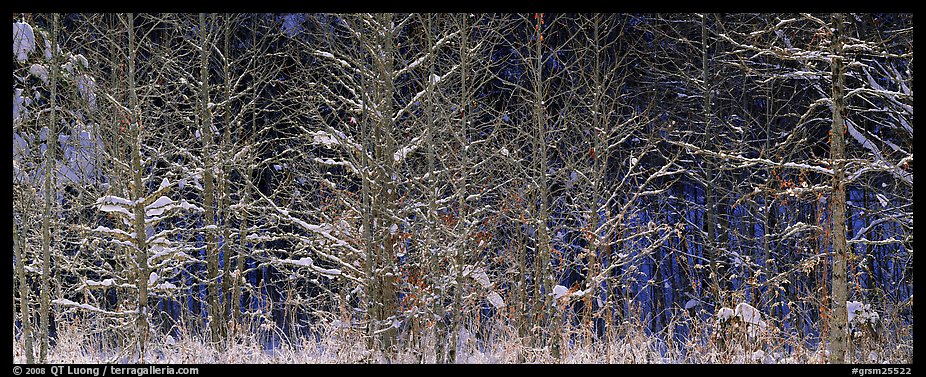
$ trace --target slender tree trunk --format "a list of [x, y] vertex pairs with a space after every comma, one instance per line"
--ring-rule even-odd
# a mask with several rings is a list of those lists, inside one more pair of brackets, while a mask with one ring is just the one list
[[136, 271], [136, 289], [138, 293], [136, 305], [136, 326], [139, 355], [140, 362], [144, 362], [149, 326], [147, 315], [147, 297], [149, 270], [147, 263], [147, 254], [144, 199], [145, 191], [142, 178], [143, 170], [141, 162], [141, 139], [140, 114], [135, 79], [135, 43], [134, 14], [130, 13], [127, 17], [128, 32], [129, 40], [127, 85], [129, 90], [130, 113], [129, 118], [132, 141], [132, 148], [131, 152], [133, 177], [132, 184], [132, 195], [135, 199], [134, 212], [134, 219]]
[[18, 280], [20, 300], [21, 326], [22, 326], [21, 336], [24, 342], [25, 362], [31, 365], [34, 361], [34, 355], [31, 328], [31, 316], [29, 300], [29, 285], [25, 275], [25, 259], [24, 244], [23, 242], [24, 238], [20, 233], [15, 218], [13, 220], [13, 230], [14, 250], [16, 254], [16, 272]]
[[[47, 362], [47, 354], [49, 343], [50, 290], [52, 227], [51, 221], [52, 217], [53, 202], [56, 198], [55, 178], [57, 174], [56, 153], [58, 146], [56, 100], [58, 71], [56, 62], [57, 54], [53, 54], [50, 72], [50, 108], [48, 128], [46, 135], [46, 150], [44, 184], [44, 202], [42, 228], [42, 264], [40, 314], [40, 353], [39, 362]], [[53, 14], [51, 37], [51, 45], [56, 46], [58, 14]]]
[[209, 108], [209, 73], [208, 54], [207, 27], [206, 16], [203, 12], [199, 14], [200, 50], [200, 103], [199, 110], [200, 130], [203, 142], [203, 158], [205, 165], [203, 174], [204, 186], [204, 216], [206, 247], [207, 271], [207, 299], [209, 307], [209, 316], [208, 321], [212, 336], [212, 341], [217, 349], [223, 349], [224, 336], [221, 304], [219, 300], [220, 293], [219, 274], [219, 255], [216, 236], [217, 230], [215, 207], [216, 199], [215, 177], [213, 172], [215, 164], [214, 158], [213, 131], [211, 112]]
[[[705, 161], [706, 166], [707, 184], [705, 188], [705, 196], [706, 206], [704, 223], [707, 233], [707, 238], [703, 245], [705, 255], [710, 261], [710, 279], [715, 305], [722, 305], [722, 294], [719, 282], [721, 278], [718, 263], [720, 252], [716, 241], [717, 237], [717, 218], [716, 209], [717, 205], [713, 185], [715, 179], [713, 165], [710, 161]], [[703, 116], [705, 127], [706, 140], [711, 140], [711, 124], [712, 112], [711, 108], [712, 96], [712, 91], [709, 84], [710, 77], [709, 72], [709, 48], [708, 31], [706, 23], [708, 15], [704, 13], [701, 18], [702, 40], [702, 84], [704, 88], [704, 111]]]
[[[239, 230], [239, 246], [236, 258], [236, 269], [233, 278], [233, 286], [231, 290], [232, 296], [229, 304], [230, 308], [233, 335], [236, 335], [239, 328], [240, 305], [242, 294], [242, 284], [245, 280], [244, 272], [247, 243], [248, 227], [248, 213], [245, 209], [243, 212]], [[242, 188], [243, 192], [242, 202], [247, 203], [250, 201], [249, 188], [247, 184]], [[248, 168], [248, 173], [245, 179], [250, 179], [250, 168]]]
[[[395, 127], [390, 114], [394, 114], [393, 103], [393, 85], [394, 63], [393, 48], [395, 43], [393, 35], [391, 14], [381, 14], [380, 24], [385, 30], [379, 43], [383, 53], [377, 72], [378, 84], [378, 97], [380, 105], [376, 131], [377, 149], [377, 180], [379, 191], [375, 202], [380, 234], [377, 241], [381, 242], [382, 250], [378, 257], [379, 263], [377, 267], [383, 272], [380, 276], [381, 301], [379, 302], [381, 310], [379, 320], [384, 322], [397, 313], [396, 290], [397, 269], [394, 262], [395, 248], [398, 240], [397, 233], [393, 231], [392, 225], [398, 226], [393, 218], [397, 196], [397, 188], [394, 179], [395, 163], [394, 156], [396, 148], [393, 132]], [[394, 354], [397, 334], [397, 327], [382, 329], [382, 345], [384, 354], [389, 361]]]
[[[222, 271], [221, 275], [222, 313], [223, 338], [227, 335], [228, 329], [226, 320], [231, 318], [234, 309], [231, 304], [233, 294], [230, 290], [231, 281], [231, 258], [229, 212], [230, 202], [229, 187], [231, 183], [231, 177], [227, 169], [223, 167], [220, 171], [221, 177], [219, 187], [219, 216], [221, 220], [221, 228], [223, 243]], [[223, 134], [221, 153], [222, 159], [219, 164], [228, 164], [228, 150], [231, 143], [230, 139], [231, 131], [230, 119], [231, 105], [231, 89], [232, 81], [230, 77], [231, 72], [230, 61], [230, 35], [232, 24], [229, 20], [230, 15], [226, 13], [225, 18], [223, 54], [224, 62], [223, 66], [225, 83], [224, 88], [224, 100], [225, 105], [223, 112], [225, 132]]]
[[468, 15], [462, 13], [461, 18], [460, 55], [461, 86], [460, 109], [462, 113], [461, 124], [456, 135], [460, 156], [460, 177], [457, 185], [458, 207], [458, 217], [456, 225], [456, 236], [462, 238], [454, 252], [454, 262], [456, 275], [454, 279], [453, 318], [453, 327], [449, 354], [451, 362], [456, 362], [459, 354], [462, 313], [463, 270], [465, 266], [465, 251], [468, 244], [466, 224], [467, 213], [465, 199], [467, 192], [468, 159], [467, 144], [467, 131], [470, 113], [474, 109], [469, 105], [471, 101], [471, 90], [469, 36]]
[[432, 307], [429, 313], [436, 313], [438, 317], [435, 323], [435, 363], [445, 363], [447, 359], [447, 326], [444, 322], [445, 310], [443, 304], [443, 295], [438, 288], [442, 283], [440, 279], [440, 268], [442, 264], [440, 256], [431, 251], [435, 243], [434, 237], [438, 234], [437, 213], [437, 187], [434, 144], [436, 143], [434, 92], [437, 88], [437, 82], [432, 82], [432, 78], [435, 74], [433, 15], [429, 13], [423, 16], [427, 18], [425, 24], [426, 29], [427, 51], [429, 50], [427, 83], [428, 87], [426, 107], [423, 115], [427, 126], [427, 154], [428, 178], [426, 183], [428, 202], [427, 226], [428, 231], [425, 237], [425, 253], [429, 271], [431, 285], [438, 297], [432, 301]]
[[366, 311], [368, 323], [367, 334], [367, 350], [371, 355], [368, 361], [373, 361], [372, 355], [378, 347], [378, 332], [380, 324], [380, 310], [381, 294], [379, 286], [379, 280], [377, 276], [376, 257], [377, 252], [374, 237], [374, 202], [372, 196], [373, 174], [372, 173], [373, 165], [370, 154], [373, 149], [370, 128], [372, 109], [368, 108], [368, 104], [372, 102], [371, 94], [372, 80], [364, 79], [360, 93], [362, 100], [361, 117], [360, 121], [362, 142], [361, 159], [361, 195], [363, 212], [361, 218], [363, 233], [365, 261], [366, 303]]
[[[589, 327], [591, 335], [587, 344], [591, 346], [591, 341], [595, 336], [595, 320], [597, 316], [593, 308], [597, 294], [598, 284], [593, 280], [600, 270], [599, 262], [597, 256], [607, 238], [601, 236], [600, 232], [604, 224], [600, 215], [602, 192], [606, 172], [604, 168], [607, 160], [607, 149], [603, 146], [607, 144], [607, 136], [610, 130], [606, 129], [603, 115], [602, 94], [600, 90], [593, 90], [592, 124], [593, 136], [593, 164], [595, 171], [595, 180], [593, 184], [592, 206], [593, 212], [589, 221], [594, 224], [590, 240], [591, 246], [588, 251], [588, 263], [586, 281], [586, 291], [584, 306], [584, 325]], [[601, 19], [601, 14], [594, 14], [593, 19], [593, 36], [594, 58], [593, 85], [597, 88], [602, 88], [601, 41], [600, 37]]]
[[832, 181], [832, 196], [831, 200], [833, 247], [834, 254], [832, 276], [832, 309], [829, 333], [830, 350], [829, 363], [844, 363], [847, 349], [847, 311], [846, 307], [847, 293], [847, 262], [848, 252], [846, 236], [846, 202], [844, 161], [845, 157], [845, 140], [844, 133], [846, 129], [844, 114], [845, 110], [845, 80], [842, 51], [843, 45], [843, 14], [835, 14], [832, 21], [835, 32], [832, 55], [832, 115], [833, 119], [831, 132], [830, 149], [833, 170]]
[[542, 75], [543, 65], [542, 30], [539, 17], [536, 22], [538, 26], [535, 30], [537, 34], [533, 44], [534, 49], [533, 64], [533, 101], [532, 113], [534, 128], [533, 142], [535, 171], [537, 175], [538, 193], [539, 208], [535, 212], [535, 220], [537, 245], [535, 262], [537, 262], [535, 270], [536, 278], [535, 290], [537, 294], [537, 313], [541, 313], [541, 320], [550, 334], [540, 334], [541, 344], [547, 345], [549, 341], [551, 354], [557, 361], [560, 357], [559, 334], [561, 323], [557, 316], [557, 309], [552, 290], [555, 284], [551, 267], [552, 251], [549, 234], [547, 227], [548, 217], [547, 203], [550, 195], [547, 183], [547, 145], [546, 138], [547, 118], [545, 104], [546, 95]]
[[527, 278], [528, 275], [525, 237], [523, 228], [525, 224], [523, 216], [525, 209], [521, 207], [519, 202], [515, 208], [522, 216], [522, 220], [514, 222], [516, 239], [515, 248], [515, 255], [517, 267], [516, 290], [517, 306], [518, 310], [515, 314], [517, 321], [517, 327], [520, 349], [518, 356], [518, 362], [521, 363], [525, 362], [527, 355], [527, 349], [526, 344], [530, 339], [530, 327], [532, 315]]
[[[233, 328], [236, 334], [239, 328], [240, 305], [242, 293], [242, 283], [246, 281], [244, 276], [248, 227], [248, 220], [249, 214], [246, 209], [242, 211], [242, 217], [239, 230], [239, 247], [236, 258], [237, 265], [234, 280], [234, 286], [231, 291], [233, 295], [230, 303]], [[241, 203], [250, 203], [251, 176], [254, 173], [249, 163], [245, 169], [244, 180], [242, 187], [242, 194]], [[252, 15], [251, 19], [252, 23], [252, 48], [257, 49], [257, 36], [256, 27], [257, 15]], [[251, 109], [251, 123], [253, 131], [257, 129], [257, 108]], [[256, 87], [256, 83], [252, 83], [252, 99], [256, 102], [258, 96]], [[244, 125], [240, 124], [240, 135], [244, 136]]]

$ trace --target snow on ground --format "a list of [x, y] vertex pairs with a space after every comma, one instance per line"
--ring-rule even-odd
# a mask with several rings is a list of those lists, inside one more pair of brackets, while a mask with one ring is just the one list
[[[576, 341], [563, 343], [561, 359], [554, 359], [548, 348], [532, 347], [513, 336], [515, 328], [493, 327], [488, 330], [474, 332], [467, 328], [461, 328], [458, 363], [612, 363], [617, 364], [640, 363], [750, 363], [765, 364], [788, 363], [820, 363], [828, 352], [800, 345], [800, 341], [787, 347], [782, 342], [795, 339], [777, 338], [743, 344], [730, 339], [726, 349], [717, 342], [688, 345], [694, 348], [687, 352], [682, 350], [677, 342], [667, 341], [656, 335], [647, 335], [641, 330], [630, 330], [608, 342], [586, 342], [581, 333], [574, 333]], [[211, 363], [435, 363], [434, 332], [429, 332], [411, 343], [405, 338], [400, 339], [399, 349], [395, 356], [387, 360], [380, 354], [372, 354], [366, 350], [360, 329], [340, 320], [317, 326], [320, 338], [287, 337], [285, 342], [271, 330], [265, 330], [257, 326], [244, 326], [225, 351], [217, 351], [200, 337], [183, 332], [171, 335], [153, 334], [144, 362], [180, 364]], [[49, 349], [49, 363], [111, 363], [130, 364], [139, 361], [131, 349], [119, 349], [113, 345], [101, 343], [98, 337], [88, 336], [93, 332], [79, 326], [74, 321], [60, 325], [58, 341]], [[853, 360], [871, 363], [912, 363], [912, 351], [905, 351], [906, 346], [896, 346], [858, 349]], [[13, 363], [22, 363], [24, 359], [21, 343], [14, 338]], [[57, 299], [55, 304], [84, 307], [97, 311], [96, 307]], [[272, 339], [262, 343], [257, 339]]]

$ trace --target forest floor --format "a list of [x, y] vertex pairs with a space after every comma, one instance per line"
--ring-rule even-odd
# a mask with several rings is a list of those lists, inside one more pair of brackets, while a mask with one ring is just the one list
[[[697, 336], [705, 341], [667, 342], [664, 335], [647, 335], [642, 331], [623, 331], [609, 342], [601, 341], [590, 342], [578, 333], [564, 334], [560, 357], [554, 357], [549, 347], [538, 348], [524, 345], [518, 337], [507, 337], [500, 331], [491, 336], [474, 336], [472, 332], [462, 330], [460, 340], [461, 347], [456, 363], [609, 363], [613, 364], [680, 363], [763, 363], [814, 364], [825, 363], [825, 354], [818, 347], [806, 346], [800, 339], [766, 336], [750, 337], [744, 334], [715, 332], [714, 336], [701, 337], [702, 333]], [[316, 363], [436, 363], [433, 333], [413, 339], [400, 338], [397, 352], [388, 359], [377, 353], [371, 356], [359, 331], [336, 329], [314, 338], [285, 339], [258, 332], [250, 336], [236, 336], [227, 349], [220, 351], [196, 336], [184, 335], [179, 336], [155, 335], [147, 347], [145, 362], [178, 364], [245, 363], [309, 364]], [[129, 344], [103, 344], [90, 336], [93, 332], [73, 326], [63, 326], [48, 353], [48, 363], [136, 363], [138, 358], [130, 339], [124, 340]], [[857, 363], [912, 363], [912, 339], [854, 339], [850, 361]], [[14, 334], [13, 347], [14, 364], [25, 362], [22, 342]]]

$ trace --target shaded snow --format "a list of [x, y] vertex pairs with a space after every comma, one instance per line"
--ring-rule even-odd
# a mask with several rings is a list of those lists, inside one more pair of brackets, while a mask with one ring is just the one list
[[136, 310], [131, 310], [119, 312], [114, 312], [103, 310], [99, 308], [92, 305], [86, 304], [82, 304], [66, 299], [62, 298], [58, 298], [51, 301], [53, 303], [58, 305], [75, 307], [98, 313], [114, 315], [123, 315], [136, 313]]
[[96, 203], [107, 203], [130, 207], [135, 203], [127, 199], [116, 196], [108, 195], [109, 196], [104, 196], [98, 199]]
[[130, 211], [122, 206], [106, 203], [100, 205], [99, 209], [101, 212], [114, 213], [120, 213], [130, 217], [134, 215]]
[[476, 267], [471, 274], [471, 277], [480, 284], [483, 288], [491, 288], [492, 285], [488, 276], [484, 269], [480, 267]]
[[758, 325], [765, 328], [765, 324], [762, 318], [761, 314], [758, 309], [746, 303], [741, 303], [736, 306], [735, 311], [735, 316], [739, 317], [746, 323]]
[[341, 270], [337, 269], [328, 269], [318, 268], [317, 266], [313, 266], [315, 271], [323, 275], [330, 276], [337, 276], [341, 274]]
[[166, 211], [175, 208], [174, 201], [168, 197], [164, 196], [160, 196], [152, 203], [145, 207], [145, 216], [150, 218], [151, 217], [160, 216]]
[[313, 266], [313, 260], [308, 257], [304, 257], [297, 260], [287, 259], [281, 259], [280, 262], [290, 264], [301, 266], [305, 266], [308, 267]]
[[15, 122], [25, 110], [24, 106], [25, 100], [23, 96], [23, 89], [16, 88], [13, 92], [13, 97], [12, 118]]
[[489, 293], [489, 294], [486, 298], [489, 302], [493, 306], [498, 309], [505, 307], [505, 304], [502, 298], [497, 292], [493, 291]]
[[89, 287], [108, 287], [114, 285], [114, 280], [110, 278], [100, 281], [88, 280], [83, 284]]
[[44, 66], [40, 64], [32, 64], [30, 68], [30, 74], [40, 79], [43, 83], [48, 84], [48, 77], [49, 73], [48, 69]]
[[157, 285], [153, 287], [154, 289], [159, 290], [170, 290], [178, 288], [173, 284], [169, 282], [165, 282]]
[[96, 101], [96, 95], [95, 91], [96, 85], [95, 80], [90, 76], [86, 74], [82, 74], [77, 76], [75, 80], [77, 85], [78, 90], [81, 95], [83, 99], [87, 101], [91, 108], [95, 107]]
[[879, 314], [873, 310], [869, 304], [864, 304], [858, 301], [847, 301], [846, 305], [848, 316], [848, 323], [853, 326], [857, 323], [876, 323], [879, 319]]
[[21, 22], [13, 23], [13, 39], [12, 44], [13, 54], [19, 62], [23, 62], [28, 58], [28, 54], [34, 50], [35, 46], [35, 36], [32, 28], [29, 24]]
[[684, 306], [685, 309], [690, 309], [699, 305], [700, 305], [700, 302], [698, 300], [694, 299], [689, 299]]
[[303, 267], [307, 267], [317, 273], [327, 277], [331, 277], [341, 275], [341, 270], [337, 269], [329, 269], [321, 268], [315, 265], [313, 259], [309, 257], [304, 257], [295, 260], [291, 259], [279, 259], [279, 262]]
[[857, 312], [861, 310], [862, 306], [862, 303], [857, 301], [848, 301], [846, 305], [847, 306], [848, 318], [848, 322], [852, 322], [853, 321], [855, 317]]
[[312, 134], [314, 143], [323, 145], [326, 147], [330, 148], [334, 145], [340, 145], [340, 142], [334, 137], [330, 134], [323, 131], [319, 131]]
[[717, 317], [721, 322], [725, 322], [730, 320], [734, 315], [734, 310], [730, 308], [724, 307], [723, 307], [717, 312]]

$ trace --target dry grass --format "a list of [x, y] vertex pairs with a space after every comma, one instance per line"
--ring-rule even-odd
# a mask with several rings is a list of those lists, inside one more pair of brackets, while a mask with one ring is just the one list
[[[752, 333], [741, 323], [722, 324], [714, 318], [703, 319], [678, 312], [666, 329], [688, 328], [687, 336], [682, 337], [669, 330], [648, 335], [643, 322], [625, 321], [610, 328], [602, 341], [596, 338], [585, 328], [567, 327], [562, 330], [560, 340], [562, 358], [554, 360], [548, 347], [533, 347], [505, 322], [498, 321], [462, 331], [458, 362], [465, 363], [818, 363], [825, 362], [824, 354], [807, 339], [781, 331], [773, 322], [767, 329]], [[380, 354], [367, 351], [362, 329], [339, 326], [318, 326], [315, 330], [317, 338], [276, 336], [281, 339], [273, 349], [268, 350], [260, 340], [272, 335], [256, 326], [250, 326], [256, 331], [242, 331], [230, 341], [226, 350], [219, 351], [194, 330], [178, 329], [175, 336], [157, 334], [152, 337], [145, 361], [159, 363], [434, 363], [436, 339], [433, 329], [423, 328], [420, 335], [412, 340], [401, 336], [396, 354], [388, 360]], [[60, 321], [57, 342], [49, 351], [49, 363], [132, 363], [138, 360], [132, 339], [119, 337], [120, 332], [88, 321]], [[909, 328], [887, 322], [879, 338], [861, 337], [853, 339], [851, 360], [870, 363], [912, 363], [912, 334]], [[24, 362], [22, 343], [14, 334], [13, 350], [14, 362]]]

